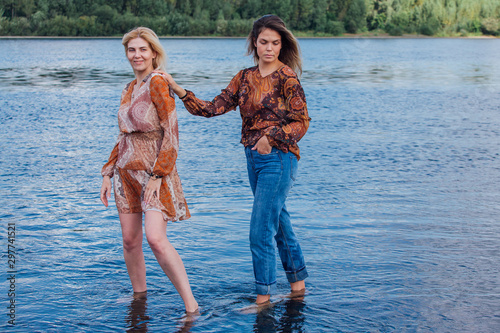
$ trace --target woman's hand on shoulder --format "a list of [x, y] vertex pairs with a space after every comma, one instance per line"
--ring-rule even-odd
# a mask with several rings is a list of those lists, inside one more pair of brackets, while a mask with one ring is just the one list
[[169, 85], [174, 92], [177, 96], [182, 97], [186, 95], [186, 91], [177, 84], [171, 75], [165, 72], [157, 70], [153, 71], [156, 73], [160, 73], [167, 81]]
[[105, 207], [108, 207], [108, 200], [111, 196], [111, 180], [109, 176], [104, 176], [103, 179], [101, 188], [100, 193], [100, 198]]

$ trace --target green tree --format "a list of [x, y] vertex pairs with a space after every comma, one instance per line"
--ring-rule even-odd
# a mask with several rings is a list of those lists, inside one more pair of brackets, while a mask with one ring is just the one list
[[489, 18], [483, 19], [481, 23], [481, 29], [484, 34], [493, 35], [499, 35], [500, 33], [500, 18], [490, 17]]
[[327, 0], [315, 0], [312, 12], [312, 24], [311, 28], [316, 32], [324, 32], [326, 31], [327, 19], [327, 13], [328, 5]]
[[36, 9], [35, 5], [34, 0], [0, 0], [0, 8], [4, 8], [4, 13], [8, 18], [21, 17], [29, 17]]
[[225, 36], [227, 34], [228, 22], [225, 20], [224, 15], [222, 10], [220, 10], [219, 13], [216, 23], [216, 32], [217, 34]]
[[314, 7], [314, 0], [298, 0], [298, 11], [297, 20], [295, 26], [297, 30], [306, 31], [312, 29], [312, 22]]
[[93, 15], [97, 17], [97, 22], [102, 23], [108, 23], [114, 21], [116, 16], [118, 15], [118, 12], [114, 9], [108, 5], [102, 5], [98, 7], [93, 11]]
[[384, 29], [391, 34], [398, 35], [417, 32], [430, 35], [481, 33], [499, 35], [500, 7], [500, 0], [276, 0], [272, 1], [256, 0], [222, 0], [218, 1], [200, 0], [0, 0], [0, 34], [5, 35], [21, 34], [77, 36], [104, 35], [120, 35], [137, 25], [148, 25], [160, 34], [179, 35], [205, 35], [210, 34], [242, 36], [247, 34], [253, 20], [265, 14], [275, 14], [280, 16], [292, 30], [312, 33], [337, 35], [346, 31], [352, 33], [367, 30]]
[[243, 0], [241, 3], [241, 7], [239, 11], [240, 16], [244, 19], [247, 19], [256, 18], [262, 13], [261, 8], [261, 1], [257, 0]]
[[345, 28], [347, 32], [355, 33], [361, 30], [366, 27], [366, 6], [364, 0], [352, 0], [348, 5], [344, 19]]
[[193, 11], [192, 9], [190, 0], [185, 0], [181, 2], [180, 11], [181, 13], [189, 16], [191, 15]]

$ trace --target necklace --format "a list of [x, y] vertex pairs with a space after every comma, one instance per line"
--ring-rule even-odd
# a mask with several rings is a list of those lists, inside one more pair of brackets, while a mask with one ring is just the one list
[[137, 83], [134, 87], [131, 95], [131, 97], [133, 100], [137, 92], [140, 88], [140, 84]]

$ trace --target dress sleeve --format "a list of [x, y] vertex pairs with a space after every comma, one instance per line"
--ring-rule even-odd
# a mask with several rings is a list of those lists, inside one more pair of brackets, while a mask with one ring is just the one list
[[118, 155], [118, 142], [114, 147], [111, 153], [107, 163], [104, 165], [101, 171], [101, 175], [104, 177], [105, 176], [113, 177], [115, 167]]
[[167, 176], [174, 168], [179, 148], [178, 129], [178, 125], [175, 107], [175, 100], [172, 93], [169, 88], [168, 83], [165, 78], [159, 75], [152, 77], [150, 88], [151, 98], [157, 110], [161, 128], [163, 131], [163, 138], [158, 156], [153, 167], [153, 173], [160, 176]]
[[308, 129], [310, 119], [308, 115], [306, 100], [302, 86], [296, 77], [288, 77], [284, 84], [284, 95], [287, 112], [284, 121], [284, 125], [280, 126], [272, 126], [266, 129], [265, 134], [269, 136], [272, 139], [269, 141], [280, 141], [285, 143], [290, 146], [296, 145], [299, 140], [304, 136]]
[[221, 94], [215, 97], [211, 102], [198, 99], [193, 92], [186, 90], [187, 94], [182, 100], [188, 112], [194, 115], [207, 117], [207, 118], [224, 114], [232, 110], [235, 110], [238, 105], [238, 93], [243, 71], [240, 71], [231, 81], [227, 87], [222, 90]]
[[[119, 143], [123, 137], [123, 133], [120, 132], [116, 141], [117, 142], [114, 147], [107, 162], [106, 163], [103, 167], [101, 171], [101, 175], [104, 177], [105, 176], [113, 177], [114, 173], [114, 170], [118, 159], [119, 149]], [[123, 101], [124, 97], [130, 86], [130, 83], [128, 83], [122, 92], [120, 103], [120, 105]]]

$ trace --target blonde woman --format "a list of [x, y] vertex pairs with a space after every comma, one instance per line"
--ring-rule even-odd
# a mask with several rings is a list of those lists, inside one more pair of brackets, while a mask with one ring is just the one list
[[301, 71], [301, 62], [298, 42], [279, 17], [274, 15], [266, 15], [254, 22], [253, 28], [248, 37], [248, 53], [254, 57], [257, 66], [242, 70], [232, 79], [226, 89], [211, 102], [198, 99], [193, 92], [181, 88], [170, 75], [166, 75], [174, 92], [180, 97], [188, 111], [195, 115], [209, 117], [221, 115], [239, 107], [242, 120], [242, 134], [241, 141], [245, 148], [250, 185], [254, 195], [254, 200], [250, 225], [250, 242], [257, 295], [256, 304], [264, 304], [269, 302], [270, 296], [276, 290], [276, 246], [279, 253], [283, 267], [293, 292], [302, 292], [305, 288], [304, 280], [308, 275], [304, 258], [297, 238], [293, 230], [289, 214], [285, 204], [286, 197], [297, 175], [299, 152], [298, 142], [305, 134], [309, 125], [309, 119], [304, 92], [296, 74]]
[[126, 85], [122, 93], [118, 117], [120, 134], [108, 161], [102, 168], [103, 181], [100, 193], [101, 200], [107, 208], [111, 192], [111, 177], [114, 181], [114, 193], [122, 231], [124, 257], [134, 293], [141, 293], [147, 291], [145, 261], [142, 249], [143, 229], [143, 214], [146, 238], [159, 264], [182, 298], [187, 313], [197, 312], [198, 305], [192, 293], [187, 275], [181, 258], [166, 236], [167, 222], [188, 219], [190, 215], [175, 164], [179, 147], [177, 118], [174, 99], [165, 77], [153, 70], [164, 70], [166, 54], [154, 32], [148, 28], [140, 27], [125, 34], [122, 40], [127, 58], [135, 74], [135, 80]]

